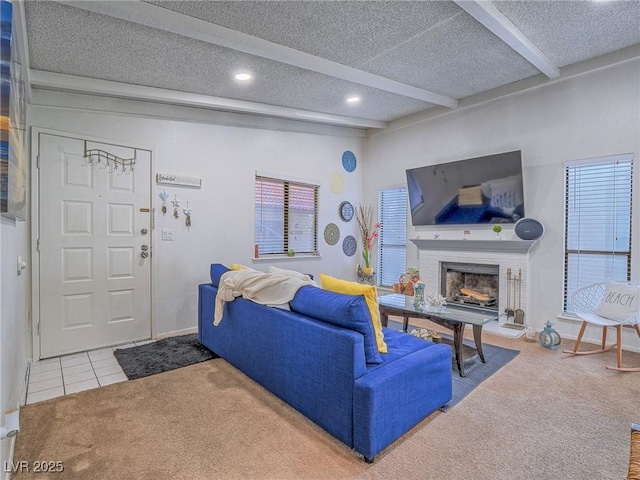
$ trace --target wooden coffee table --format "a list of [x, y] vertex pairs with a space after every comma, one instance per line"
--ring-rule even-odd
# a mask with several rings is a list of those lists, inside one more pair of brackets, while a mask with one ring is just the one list
[[403, 317], [403, 331], [407, 331], [409, 317], [426, 319], [453, 331], [453, 344], [456, 362], [461, 377], [465, 377], [463, 350], [463, 341], [464, 329], [467, 324], [472, 325], [474, 341], [477, 353], [482, 362], [486, 363], [482, 347], [482, 327], [488, 322], [497, 320], [505, 314], [488, 309], [463, 306], [456, 306], [448, 305], [444, 308], [430, 307], [416, 308], [413, 303], [414, 297], [399, 294], [391, 294], [378, 297], [382, 326], [387, 327], [389, 314]]

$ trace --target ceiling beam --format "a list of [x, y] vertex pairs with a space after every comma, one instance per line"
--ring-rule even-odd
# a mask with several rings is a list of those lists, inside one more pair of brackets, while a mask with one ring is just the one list
[[437, 105], [453, 108], [457, 106], [457, 100], [435, 93], [360, 70], [240, 32], [150, 4], [138, 1], [114, 2], [106, 2], [67, 0], [58, 0], [59, 3], [158, 29], [249, 54], [269, 59], [351, 82]]
[[30, 70], [31, 86], [69, 92], [84, 93], [168, 104], [196, 107], [210, 109], [270, 116], [317, 123], [364, 128], [384, 128], [389, 124], [386, 122], [336, 115], [246, 101], [177, 91], [153, 87], [143, 86], [77, 76], [61, 74], [37, 70]]
[[20, 61], [20, 69], [25, 88], [25, 95], [27, 103], [29, 103], [31, 98], [31, 88], [29, 74], [30, 61], [29, 57], [28, 40], [26, 22], [26, 18], [24, 6], [24, 0], [13, 0], [13, 14], [15, 23], [16, 33], [18, 39], [17, 43]]
[[534, 44], [504, 15], [489, 1], [479, 0], [453, 0], [456, 4], [489, 30], [523, 57], [544, 74], [551, 79], [559, 78], [560, 73], [559, 68]]

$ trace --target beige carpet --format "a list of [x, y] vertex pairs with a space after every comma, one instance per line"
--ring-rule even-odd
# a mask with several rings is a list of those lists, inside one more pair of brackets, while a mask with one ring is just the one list
[[[219, 358], [161, 374], [26, 406], [21, 410], [21, 431], [17, 439], [14, 461], [62, 460], [65, 468], [63, 474], [15, 474], [12, 479], [324, 479], [509, 479], [626, 479], [629, 456], [630, 422], [640, 420], [640, 374], [612, 372], [603, 367], [614, 362], [614, 354], [575, 358], [524, 341], [486, 335], [485, 342], [521, 350], [521, 354], [446, 413], [436, 412], [379, 455], [374, 464], [366, 464], [359, 456]], [[640, 355], [625, 352], [625, 360], [640, 366]]]

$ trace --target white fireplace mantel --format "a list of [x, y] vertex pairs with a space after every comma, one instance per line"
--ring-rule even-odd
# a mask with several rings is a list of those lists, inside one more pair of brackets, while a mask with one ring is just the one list
[[520, 253], [528, 253], [533, 246], [537, 243], [537, 240], [466, 240], [444, 239], [421, 239], [418, 238], [410, 240], [420, 249], [434, 250], [441, 251], [462, 251], [485, 252]]
[[[498, 310], [502, 312], [515, 309], [521, 309], [528, 314], [531, 303], [529, 268], [530, 257], [532, 248], [537, 244], [537, 240], [522, 240], [518, 239], [500, 240], [486, 239], [482, 240], [444, 239], [423, 239], [417, 238], [411, 240], [417, 247], [419, 251], [419, 272], [421, 281], [425, 283], [425, 290], [432, 292], [441, 292], [443, 272], [442, 267], [444, 263], [474, 263], [472, 264], [498, 266]], [[519, 277], [519, 284], [518, 289], [508, 289], [508, 278]], [[507, 316], [502, 316], [500, 323], [508, 321]]]

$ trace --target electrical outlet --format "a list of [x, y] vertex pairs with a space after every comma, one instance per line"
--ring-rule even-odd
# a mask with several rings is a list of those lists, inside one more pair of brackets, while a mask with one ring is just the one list
[[174, 239], [174, 230], [172, 229], [162, 229], [161, 239], [164, 241], [173, 241]]

